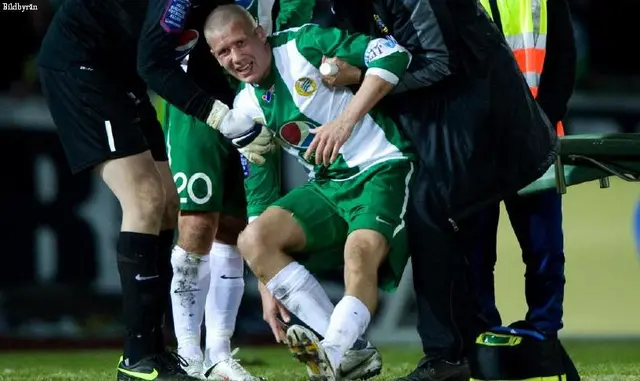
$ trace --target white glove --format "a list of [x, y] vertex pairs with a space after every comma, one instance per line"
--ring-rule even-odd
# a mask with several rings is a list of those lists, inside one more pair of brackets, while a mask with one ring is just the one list
[[230, 140], [235, 147], [251, 162], [259, 165], [264, 163], [265, 159], [262, 155], [277, 149], [277, 143], [274, 141], [272, 133], [265, 127], [258, 123], [244, 110], [240, 108], [229, 109], [226, 105], [216, 100], [207, 121], [207, 125], [217, 130]]
[[214, 129], [219, 130], [224, 136], [231, 137], [241, 135], [254, 127], [255, 121], [246, 111], [240, 108], [231, 109], [223, 103], [216, 100], [207, 119], [207, 124]]

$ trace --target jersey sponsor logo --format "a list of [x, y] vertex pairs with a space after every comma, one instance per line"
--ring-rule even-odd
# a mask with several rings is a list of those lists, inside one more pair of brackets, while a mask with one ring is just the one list
[[244, 177], [247, 178], [249, 177], [250, 173], [250, 168], [248, 159], [243, 155], [241, 153], [240, 158], [241, 164], [243, 172]]
[[316, 92], [318, 87], [316, 82], [312, 79], [308, 77], [302, 77], [297, 80], [294, 85], [294, 88], [297, 93], [302, 96], [310, 96]]
[[282, 125], [277, 132], [281, 139], [293, 147], [300, 149], [305, 149], [309, 147], [315, 135], [309, 130], [317, 126], [305, 121], [293, 121]]
[[235, 4], [236, 4], [243, 7], [243, 8], [248, 9], [252, 6], [255, 0], [235, 0]]
[[275, 85], [273, 85], [262, 95], [261, 99], [268, 103], [270, 103], [273, 97], [273, 95], [275, 91]]
[[193, 29], [189, 29], [184, 31], [180, 35], [178, 45], [175, 50], [176, 52], [176, 60], [181, 61], [187, 57], [189, 53], [193, 50], [199, 38], [199, 32]]
[[384, 38], [378, 38], [369, 42], [369, 43], [365, 51], [365, 55], [364, 60], [367, 67], [372, 61], [391, 55], [391, 54], [404, 51], [404, 49], [394, 41]]
[[161, 26], [167, 33], [177, 33], [182, 31], [186, 22], [189, 9], [191, 5], [190, 0], [167, 0], [167, 4], [163, 15], [160, 21]]

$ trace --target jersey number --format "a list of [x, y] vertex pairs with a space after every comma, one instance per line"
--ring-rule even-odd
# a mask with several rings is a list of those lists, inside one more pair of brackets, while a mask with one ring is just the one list
[[[185, 188], [190, 200], [193, 202], [200, 205], [204, 204], [211, 199], [213, 189], [211, 180], [207, 174], [200, 172], [194, 173], [189, 179], [184, 172], [179, 172], [174, 175], [174, 181], [177, 187], [177, 191], [180, 196]], [[205, 195], [202, 198], [195, 194], [194, 186], [198, 180], [203, 181], [206, 189]], [[188, 199], [185, 197], [180, 197], [180, 203], [182, 204], [187, 203]]]

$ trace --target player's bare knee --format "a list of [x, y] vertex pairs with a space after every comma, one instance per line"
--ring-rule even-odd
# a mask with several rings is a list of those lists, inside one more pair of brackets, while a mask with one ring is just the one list
[[187, 252], [204, 255], [208, 254], [212, 246], [218, 225], [219, 214], [214, 212], [181, 212], [178, 218], [178, 245]]
[[248, 226], [238, 235], [237, 244], [238, 250], [243, 258], [244, 258], [252, 269], [270, 252], [270, 244], [267, 229], [264, 228], [264, 224], [256, 223], [259, 221], [256, 221]]

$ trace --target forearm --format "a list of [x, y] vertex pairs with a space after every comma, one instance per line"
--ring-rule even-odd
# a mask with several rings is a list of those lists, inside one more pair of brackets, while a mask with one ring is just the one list
[[353, 125], [354, 125], [359, 121], [385, 96], [393, 89], [394, 84], [376, 75], [368, 74], [365, 78], [360, 87], [339, 118]]
[[182, 111], [203, 121], [206, 121], [212, 109], [215, 99], [209, 95], [203, 90], [185, 73], [179, 68], [164, 67], [160, 64], [152, 63], [150, 65], [140, 68], [139, 73], [148, 85], [150, 89]]
[[[396, 85], [392, 91], [393, 94], [397, 94], [425, 87], [431, 86], [439, 82], [448, 77], [451, 73], [449, 66], [442, 61], [434, 61], [427, 64], [427, 66], [421, 69], [411, 71], [411, 66], [399, 83]], [[421, 61], [414, 61], [413, 64], [417, 65]]]

